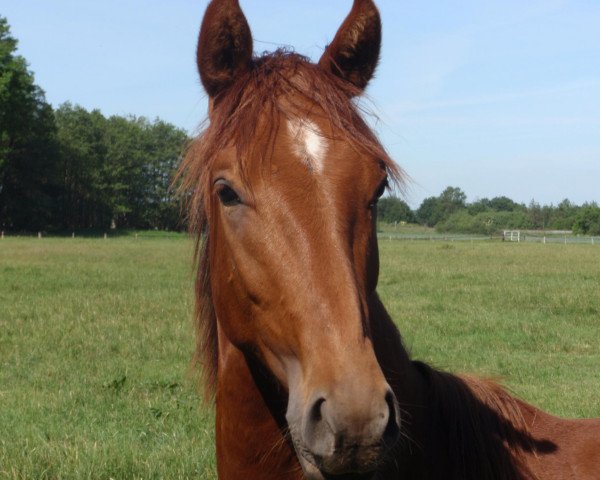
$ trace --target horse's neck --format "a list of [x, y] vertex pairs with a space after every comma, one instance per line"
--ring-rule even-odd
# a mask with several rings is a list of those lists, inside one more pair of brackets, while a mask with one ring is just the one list
[[398, 399], [402, 419], [402, 435], [394, 461], [395, 465], [408, 477], [454, 480], [482, 480], [505, 479], [524, 480], [533, 478], [523, 464], [521, 453], [535, 451], [538, 446], [528, 432], [528, 418], [536, 412], [534, 408], [514, 398], [494, 383], [467, 377], [462, 377], [439, 371], [420, 362], [411, 361], [396, 327], [376, 296], [370, 303], [371, 331], [376, 352], [381, 367]]
[[513, 397], [495, 383], [470, 377], [463, 377], [436, 370], [420, 362], [412, 362], [413, 367], [424, 378], [427, 385], [425, 396], [426, 421], [422, 424], [426, 429], [419, 435], [423, 442], [424, 459], [435, 457], [436, 461], [426, 466], [429, 478], [443, 478], [449, 480], [529, 480], [535, 478], [527, 466], [527, 456], [546, 451], [548, 442], [536, 440], [528, 428], [539, 410]]
[[394, 323], [377, 295], [373, 295], [369, 300], [370, 330], [375, 351], [379, 364], [388, 382], [393, 389], [401, 408], [410, 412], [411, 408], [417, 405], [421, 405], [426, 401], [425, 397], [427, 386], [423, 377], [414, 366], [406, 349], [403, 344], [401, 336], [398, 329]]
[[396, 449], [396, 453], [390, 457], [389, 465], [382, 467], [385, 469], [378, 478], [412, 478], [419, 479], [426, 478], [425, 460], [423, 446], [426, 442], [425, 434], [427, 423], [427, 394], [428, 386], [424, 378], [413, 364], [403, 344], [400, 333], [377, 295], [373, 295], [369, 300], [370, 331], [376, 355], [380, 366], [397, 399], [400, 412], [401, 437]]

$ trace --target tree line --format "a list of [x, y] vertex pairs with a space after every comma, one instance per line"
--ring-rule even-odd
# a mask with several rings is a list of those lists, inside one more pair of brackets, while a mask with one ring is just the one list
[[[170, 188], [170, 183], [188, 138], [185, 131], [160, 120], [150, 121], [142, 117], [105, 116], [98, 110], [89, 111], [66, 102], [55, 110], [47, 103], [42, 89], [37, 85], [25, 59], [16, 53], [17, 41], [11, 34], [7, 20], [0, 16], [0, 229], [17, 231], [68, 230], [122, 228], [183, 229], [179, 204]], [[573, 230], [577, 233], [600, 235], [600, 209], [595, 202], [577, 206], [566, 199], [556, 206], [542, 206], [533, 201], [529, 205], [519, 204], [506, 197], [499, 197], [467, 203], [465, 193], [455, 187], [447, 187], [438, 197], [428, 197], [414, 212], [401, 198], [385, 197], [380, 200], [378, 210], [379, 220], [391, 223], [397, 222], [418, 223], [447, 232], [478, 233], [492, 234], [504, 229], [542, 229]]]
[[84, 108], [66, 103], [55, 110], [47, 103], [43, 90], [37, 85], [25, 59], [16, 53], [17, 41], [12, 37], [7, 20], [0, 16], [0, 229], [20, 231], [125, 228], [148, 228], [171, 229], [181, 228], [179, 204], [170, 188], [170, 183], [188, 138], [185, 131], [161, 120], [150, 121], [142, 117], [105, 116], [98, 110], [88, 111]]
[[600, 208], [597, 203], [591, 202], [578, 206], [566, 199], [556, 205], [541, 205], [533, 200], [527, 205], [515, 202], [506, 196], [480, 199], [470, 203], [466, 201], [466, 195], [459, 187], [447, 187], [439, 196], [426, 198], [414, 212], [403, 200], [393, 196], [382, 198], [378, 206], [378, 219], [388, 223], [400, 222], [415, 223], [430, 227], [442, 232], [485, 234], [491, 235], [506, 229], [571, 230], [576, 234], [593, 235], [600, 235]]

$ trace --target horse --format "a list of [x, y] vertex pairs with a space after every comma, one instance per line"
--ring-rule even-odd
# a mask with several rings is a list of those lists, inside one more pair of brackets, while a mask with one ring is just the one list
[[196, 361], [201, 364], [206, 398], [215, 404], [217, 470], [220, 479], [342, 480], [391, 479], [529, 480], [600, 479], [600, 420], [568, 420], [554, 417], [513, 396], [493, 381], [442, 372], [409, 357], [397, 328], [376, 293], [379, 267], [376, 227], [377, 201], [389, 186], [406, 178], [369, 128], [356, 101], [373, 76], [380, 56], [381, 16], [372, 0], [355, 0], [351, 10], [317, 64], [284, 49], [254, 57], [251, 30], [237, 0], [211, 0], [203, 18], [197, 48], [197, 62], [201, 81], [209, 99], [208, 124], [187, 150], [180, 173], [188, 202], [190, 228], [197, 237], [196, 317], [197, 333]]

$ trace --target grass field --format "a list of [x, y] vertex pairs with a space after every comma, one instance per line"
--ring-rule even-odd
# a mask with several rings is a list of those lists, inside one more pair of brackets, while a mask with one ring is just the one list
[[[200, 404], [188, 366], [193, 343], [191, 323], [192, 298], [191, 242], [183, 238], [122, 239], [6, 239], [0, 241], [0, 478], [115, 478], [215, 478], [211, 412]], [[600, 417], [600, 246], [479, 243], [402, 242], [381, 241], [382, 272], [379, 291], [402, 331], [414, 356], [444, 368], [500, 377], [515, 393], [559, 415]]]

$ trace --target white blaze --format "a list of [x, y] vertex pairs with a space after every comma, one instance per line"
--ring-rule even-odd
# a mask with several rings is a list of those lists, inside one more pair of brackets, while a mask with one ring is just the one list
[[296, 155], [308, 166], [310, 170], [320, 173], [323, 169], [325, 156], [327, 151], [327, 143], [318, 126], [314, 122], [304, 119], [293, 119], [288, 121], [288, 128], [292, 138], [292, 146]]

